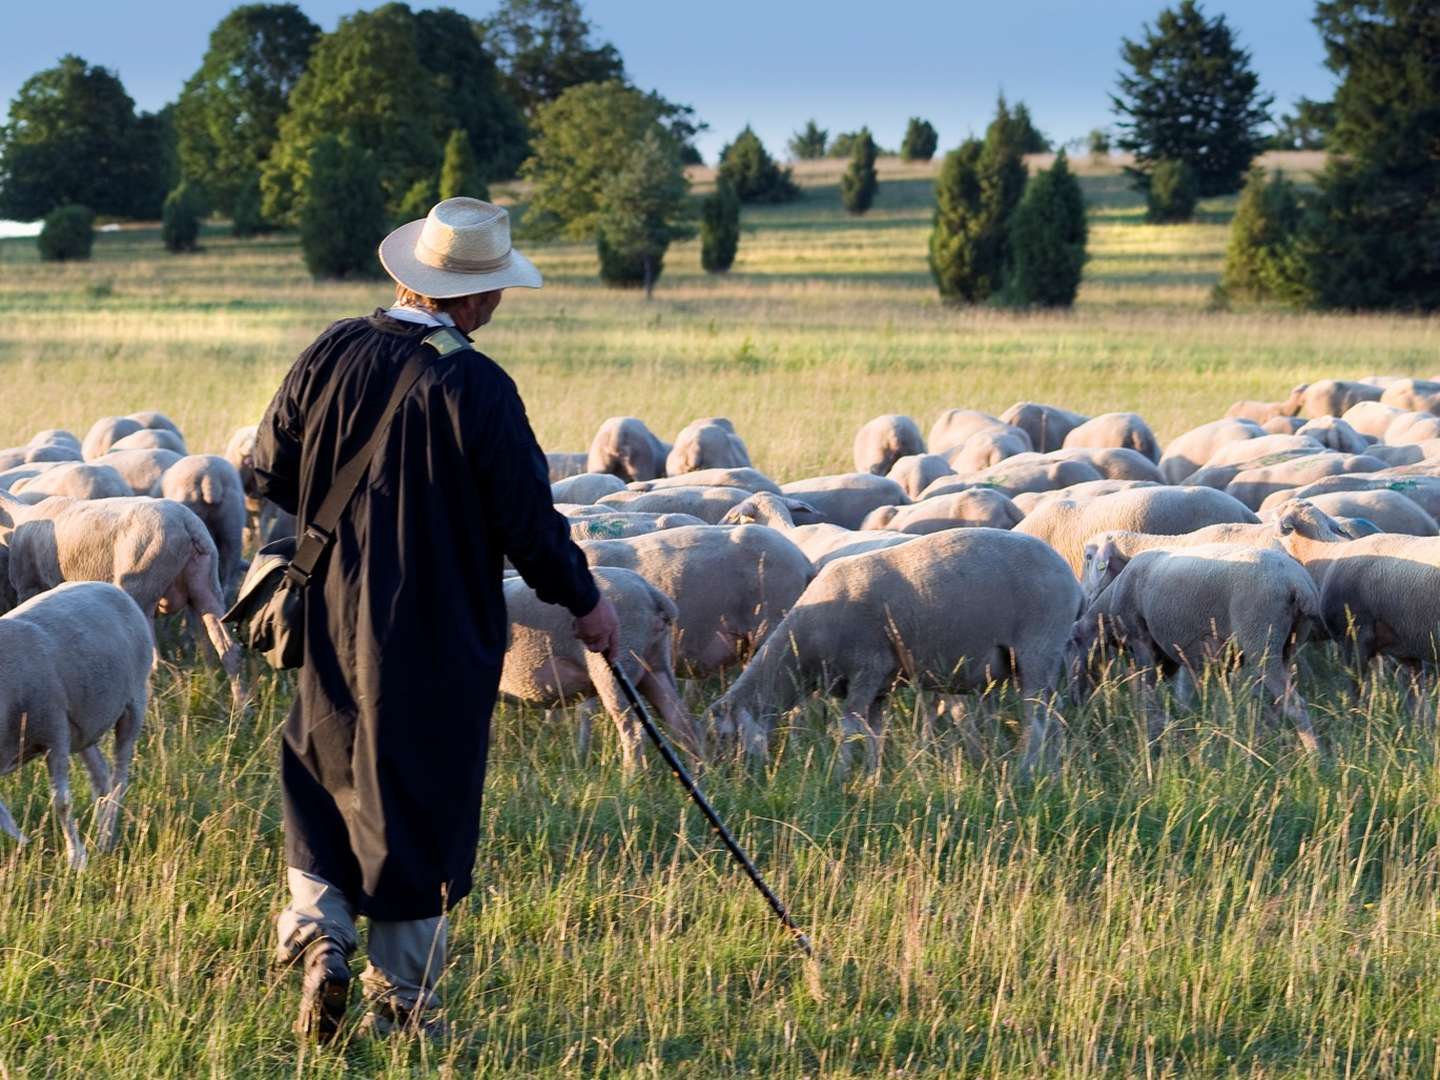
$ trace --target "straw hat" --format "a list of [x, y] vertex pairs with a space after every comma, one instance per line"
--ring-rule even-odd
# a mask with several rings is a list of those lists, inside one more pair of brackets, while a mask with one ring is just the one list
[[412, 221], [394, 230], [380, 243], [379, 258], [386, 272], [398, 283], [423, 296], [445, 299], [510, 287], [541, 288], [542, 275], [529, 260], [511, 246], [508, 211], [494, 204], [469, 197], [455, 197], [436, 204], [424, 219]]

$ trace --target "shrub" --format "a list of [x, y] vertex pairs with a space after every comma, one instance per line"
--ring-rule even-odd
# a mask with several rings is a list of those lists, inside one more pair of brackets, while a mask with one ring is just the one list
[[646, 284], [647, 256], [650, 261], [650, 270], [652, 284], [663, 268], [664, 251], [648, 252], [620, 245], [610, 238], [604, 222], [597, 228], [596, 245], [599, 262], [599, 275], [602, 282], [613, 287], [626, 288], [640, 288]]
[[1090, 157], [1095, 160], [1102, 160], [1109, 157], [1112, 144], [1109, 132], [1102, 128], [1095, 128], [1090, 131], [1087, 137], [1088, 148]]
[[727, 271], [733, 264], [737, 252], [740, 232], [740, 201], [732, 185], [722, 177], [718, 177], [715, 192], [703, 201], [701, 220], [701, 263], [704, 270], [714, 273]]
[[57, 207], [46, 216], [37, 242], [41, 258], [47, 261], [81, 260], [90, 258], [94, 236], [94, 212], [87, 207], [75, 204]]
[[860, 132], [840, 132], [832, 139], [828, 147], [826, 156], [832, 158], [849, 158], [853, 153], [855, 144]]
[[457, 128], [451, 132], [446, 144], [440, 175], [438, 193], [439, 201], [462, 196], [489, 200], [489, 190], [471, 150], [469, 137], [463, 129]]
[[198, 188], [187, 181], [183, 181], [165, 197], [162, 209], [162, 240], [166, 249], [173, 253], [192, 251], [197, 249], [201, 220], [205, 210]]
[[800, 191], [793, 181], [790, 170], [780, 168], [769, 155], [762, 142], [748, 124], [732, 142], [723, 149], [720, 156], [719, 174], [732, 184], [742, 202], [779, 203], [799, 198]]
[[1188, 164], [1179, 159], [1166, 159], [1156, 163], [1147, 178], [1147, 220], [1153, 223], [1173, 223], [1190, 221], [1193, 217], [1198, 196], [1195, 174]]
[[1008, 242], [1010, 257], [1009, 300], [1018, 304], [1051, 307], [1072, 306], [1081, 280], [1087, 232], [1083, 194], [1062, 149], [1051, 169], [1042, 171], [1029, 181], [1010, 224]]
[[840, 182], [840, 190], [843, 206], [853, 214], [864, 214], [872, 205], [878, 186], [878, 180], [875, 167], [876, 145], [866, 127], [860, 132], [855, 144], [850, 163]]
[[1277, 172], [1267, 179], [1262, 169], [1251, 169], [1233, 217], [1221, 285], [1228, 294], [1256, 298], [1295, 297], [1295, 244], [1304, 213], [1295, 186]]
[[376, 273], [376, 247], [387, 231], [384, 196], [375, 162], [369, 152], [349, 139], [327, 135], [318, 140], [308, 156], [308, 175], [300, 212], [300, 239], [306, 266], [315, 277], [339, 277]]
[[802, 130], [794, 134], [788, 144], [792, 156], [798, 160], [812, 160], [824, 157], [828, 132], [818, 127], [812, 118]]
[[596, 238], [602, 280], [611, 285], [643, 285], [648, 299], [663, 267], [663, 257], [672, 239], [694, 233], [684, 217], [688, 185], [674, 141], [656, 124], [632, 150], [609, 181], [603, 197]]
[[412, 184], [399, 203], [395, 220], [397, 225], [425, 217], [438, 200], [435, 181], [431, 179], [421, 179]]
[[258, 172], [252, 172], [247, 179], [236, 185], [233, 197], [231, 214], [232, 222], [232, 235], [239, 237], [248, 237], [259, 233], [265, 229], [265, 223], [261, 213], [261, 198]]
[[918, 117], [913, 117], [909, 120], [900, 149], [900, 157], [907, 162], [932, 160], [938, 146], [938, 134], [933, 126], [927, 121]]

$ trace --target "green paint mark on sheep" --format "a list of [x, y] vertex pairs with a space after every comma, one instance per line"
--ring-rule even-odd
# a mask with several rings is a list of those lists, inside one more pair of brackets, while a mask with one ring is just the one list
[[603, 520], [593, 520], [587, 523], [586, 533], [589, 538], [596, 539], [618, 539], [623, 537], [625, 530], [624, 523], [618, 519], [605, 519]]

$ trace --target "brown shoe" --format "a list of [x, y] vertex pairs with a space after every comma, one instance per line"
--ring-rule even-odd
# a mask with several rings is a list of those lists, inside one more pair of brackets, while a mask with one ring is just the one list
[[341, 1030], [348, 1009], [351, 975], [345, 951], [330, 938], [318, 938], [305, 949], [300, 1008], [295, 1024], [295, 1031], [303, 1039], [312, 1039], [322, 1044], [331, 1042]]
[[450, 1036], [449, 1025], [438, 1009], [406, 1009], [380, 1002], [372, 1002], [360, 1024], [358, 1033], [361, 1038], [383, 1039], [395, 1035], [418, 1035], [432, 1042], [445, 1042]]

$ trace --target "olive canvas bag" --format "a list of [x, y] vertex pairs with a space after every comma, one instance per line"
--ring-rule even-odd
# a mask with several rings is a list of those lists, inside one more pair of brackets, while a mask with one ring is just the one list
[[471, 347], [470, 340], [453, 327], [444, 326], [426, 335], [403, 367], [377, 427], [363, 447], [338, 472], [331, 487], [312, 520], [304, 524], [299, 537], [281, 538], [261, 547], [248, 570], [234, 605], [223, 617], [226, 623], [242, 624], [241, 640], [249, 649], [260, 653], [273, 668], [284, 670], [302, 667], [304, 655], [305, 592], [320, 562], [332, 543], [339, 520], [355, 495], [402, 401], [426, 367], [430, 349], [439, 357]]

